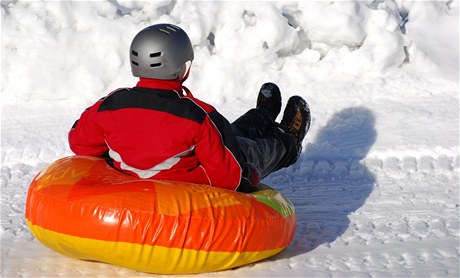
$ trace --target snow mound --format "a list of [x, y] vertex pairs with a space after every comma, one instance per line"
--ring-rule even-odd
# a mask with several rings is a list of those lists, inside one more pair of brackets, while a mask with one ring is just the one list
[[[380, 74], [388, 69], [415, 64], [420, 68], [434, 68], [429, 72], [438, 72], [451, 78], [458, 77], [458, 8], [458, 3], [385, 1], [315, 2], [170, 2], [166, 1], [150, 2], [123, 1], [85, 2], [12, 2], [6, 1], [1, 3], [2, 23], [2, 56], [2, 70], [8, 74], [2, 76], [2, 99], [8, 102], [37, 100], [52, 101], [91, 102], [96, 98], [120, 86], [130, 86], [135, 81], [129, 74], [128, 47], [131, 40], [138, 31], [153, 23], [168, 22], [180, 25], [188, 32], [197, 52], [191, 82], [198, 91], [211, 92], [210, 98], [220, 103], [224, 103], [229, 92], [239, 91], [243, 88], [257, 89], [253, 83], [269, 79], [280, 81], [279, 71], [286, 75], [291, 74], [285, 64], [288, 59], [300, 59], [308, 65], [316, 66], [331, 56], [336, 61], [336, 53], [348, 49], [354, 61], [337, 61], [348, 68]], [[208, 82], [195, 82], [209, 76]]]

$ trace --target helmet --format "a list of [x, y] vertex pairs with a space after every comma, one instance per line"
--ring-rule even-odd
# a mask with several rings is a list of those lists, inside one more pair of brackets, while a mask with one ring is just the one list
[[193, 48], [190, 40], [187, 34], [180, 27], [170, 24], [157, 24], [146, 28], [139, 32], [134, 38], [131, 44], [130, 53], [131, 68], [133, 76], [140, 77], [168, 80], [177, 78], [181, 68], [186, 62], [193, 60], [194, 56]]

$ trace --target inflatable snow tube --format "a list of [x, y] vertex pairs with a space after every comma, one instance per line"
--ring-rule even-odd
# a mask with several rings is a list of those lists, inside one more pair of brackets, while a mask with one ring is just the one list
[[39, 173], [30, 185], [26, 205], [26, 218], [32, 234], [46, 246], [62, 254], [79, 259], [105, 262], [145, 272], [163, 274], [179, 274], [207, 272], [228, 269], [261, 260], [279, 253], [292, 241], [295, 231], [296, 219], [293, 204], [276, 190], [263, 185], [259, 191], [247, 194], [206, 186], [181, 182], [144, 180], [128, 176], [113, 169], [101, 158], [74, 156], [58, 160]]

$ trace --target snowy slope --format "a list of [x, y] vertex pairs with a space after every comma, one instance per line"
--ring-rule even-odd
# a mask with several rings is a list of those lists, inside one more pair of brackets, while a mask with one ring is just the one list
[[409, 1], [285, 2], [232, 2], [164, 1], [140, 2], [111, 0], [92, 2], [1, 2], [1, 77], [1, 276], [130, 277], [149, 275], [106, 264], [71, 259], [49, 250], [33, 238], [24, 220], [24, 208], [28, 185], [38, 171], [54, 160], [71, 154], [67, 142], [67, 131], [85, 108], [117, 87], [133, 86], [136, 81], [130, 74], [127, 51], [132, 38], [139, 30], [153, 23], [170, 22], [182, 26], [190, 35], [196, 51], [190, 79], [186, 83], [195, 96], [211, 103], [232, 121], [254, 105], [258, 88], [263, 82], [272, 81], [280, 85], [284, 100], [295, 94], [303, 95], [311, 105], [314, 123], [304, 143], [304, 151], [296, 165], [272, 174], [264, 180], [284, 193], [295, 204], [298, 220], [294, 242], [284, 251], [271, 259], [233, 270], [206, 274], [199, 277], [321, 277], [325, 276], [342, 277], [459, 277], [459, 241], [459, 1], [413, 2]]

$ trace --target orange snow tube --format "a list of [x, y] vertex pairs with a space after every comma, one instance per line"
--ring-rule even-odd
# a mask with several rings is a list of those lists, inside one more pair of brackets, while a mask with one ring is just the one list
[[296, 221], [293, 204], [275, 190], [265, 186], [255, 193], [247, 194], [201, 185], [172, 181], [144, 180], [128, 176], [113, 169], [101, 158], [75, 156], [57, 160], [39, 173], [30, 186], [26, 206], [26, 218], [33, 235], [46, 246], [62, 254], [80, 259], [105, 262], [149, 273], [174, 274], [198, 273], [222, 270], [247, 264], [275, 255], [289, 245], [294, 236]]

